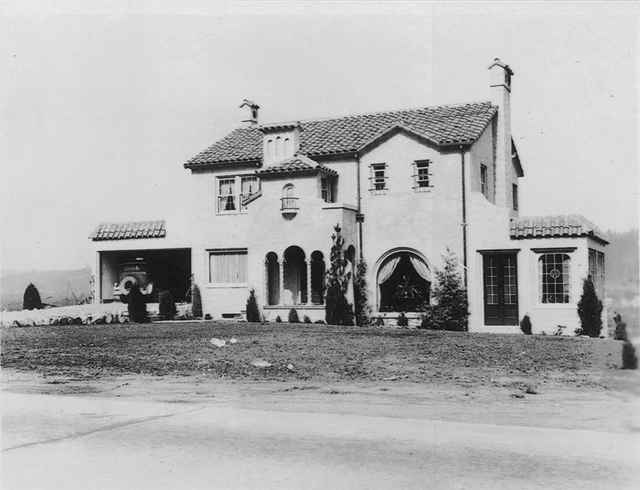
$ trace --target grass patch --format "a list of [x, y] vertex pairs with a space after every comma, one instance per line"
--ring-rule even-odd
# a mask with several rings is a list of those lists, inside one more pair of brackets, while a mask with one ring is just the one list
[[[414, 330], [399, 330], [307, 324], [265, 324], [200, 322], [111, 325], [2, 328], [2, 367], [51, 375], [83, 377], [101, 377], [137, 373], [155, 375], [206, 375], [236, 379], [290, 379], [334, 381], [345, 380], [381, 381], [385, 379], [439, 383], [490, 383], [494, 379], [506, 376], [579, 384], [595, 382], [601, 372], [619, 363], [619, 343], [604, 340], [515, 335], [483, 334]], [[234, 338], [239, 341], [218, 348], [210, 343], [212, 337], [228, 340]], [[251, 365], [256, 358], [266, 360], [272, 366], [261, 368]]]

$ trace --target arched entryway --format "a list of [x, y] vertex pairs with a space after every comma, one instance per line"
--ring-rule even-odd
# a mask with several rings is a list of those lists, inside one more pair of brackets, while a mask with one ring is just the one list
[[304, 251], [300, 247], [292, 246], [285, 250], [284, 254], [283, 295], [284, 293], [283, 302], [286, 305], [297, 305], [307, 303], [307, 274], [306, 259]]
[[269, 252], [265, 258], [266, 289], [266, 305], [276, 305], [280, 304], [280, 266], [277, 254], [273, 252]]
[[320, 251], [314, 251], [311, 255], [311, 292], [312, 290], [311, 298], [312, 304], [319, 305], [324, 304], [325, 274], [326, 274], [324, 256]]
[[390, 253], [383, 257], [377, 270], [376, 279], [378, 290], [378, 311], [383, 312], [414, 312], [419, 311], [422, 304], [429, 301], [431, 282], [431, 271], [425, 259], [415, 251], [401, 249]]

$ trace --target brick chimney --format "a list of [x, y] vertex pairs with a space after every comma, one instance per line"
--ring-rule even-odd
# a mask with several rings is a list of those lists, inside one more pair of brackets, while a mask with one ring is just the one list
[[491, 103], [498, 108], [496, 131], [496, 205], [511, 208], [513, 200], [512, 191], [513, 180], [512, 171], [512, 148], [511, 137], [510, 104], [511, 84], [514, 73], [510, 67], [496, 58], [488, 68], [490, 71]]
[[249, 100], [244, 99], [240, 107], [242, 110], [242, 125], [249, 126], [258, 124], [258, 114], [259, 106], [255, 103]]

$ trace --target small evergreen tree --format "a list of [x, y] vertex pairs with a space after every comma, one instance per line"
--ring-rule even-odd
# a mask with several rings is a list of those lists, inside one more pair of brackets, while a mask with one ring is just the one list
[[197, 319], [201, 319], [203, 315], [202, 304], [201, 296], [199, 288], [196, 284], [193, 284], [192, 295], [192, 311], [193, 317]]
[[26, 287], [24, 292], [23, 299], [23, 309], [28, 310], [38, 309], [42, 309], [43, 305], [41, 301], [40, 295], [36, 287], [31, 283]]
[[128, 298], [128, 312], [130, 321], [137, 323], [143, 323], [147, 322], [147, 313], [145, 297], [141, 292], [138, 284], [133, 284], [129, 291]]
[[520, 323], [520, 327], [522, 332], [526, 335], [532, 335], [532, 325], [530, 320], [529, 315], [525, 315]]
[[590, 274], [583, 280], [583, 292], [577, 307], [581, 324], [582, 334], [592, 337], [599, 337], [602, 327], [602, 320], [601, 316], [603, 308], [602, 302], [598, 299], [592, 279]]
[[255, 290], [251, 288], [249, 297], [247, 301], [246, 310], [247, 321], [255, 323], [262, 321], [262, 316], [259, 308], [257, 302], [255, 295]]
[[293, 308], [291, 309], [290, 310], [288, 316], [288, 322], [291, 323], [300, 323], [300, 322], [297, 310]]
[[408, 320], [404, 313], [405, 312], [401, 312], [399, 317], [397, 321], [397, 326], [402, 327], [408, 326]]
[[365, 261], [362, 258], [357, 261], [353, 286], [354, 290], [355, 321], [357, 326], [366, 326], [370, 324], [370, 309], [367, 296], [367, 284], [366, 280], [367, 266]]
[[420, 328], [428, 328], [436, 330], [463, 331], [468, 331], [468, 301], [458, 269], [457, 260], [454, 254], [447, 249], [447, 255], [443, 256], [445, 264], [444, 269], [436, 271], [436, 283], [431, 294], [434, 300], [434, 305], [427, 305], [423, 307], [423, 319]]
[[353, 307], [348, 302], [346, 298], [347, 289], [351, 274], [346, 271], [347, 261], [344, 251], [344, 239], [342, 238], [340, 225], [334, 227], [335, 232], [332, 236], [333, 244], [330, 255], [330, 268], [327, 272], [327, 286], [325, 304], [325, 313], [326, 323], [332, 325], [353, 325]]
[[175, 301], [170, 291], [166, 290], [159, 293], [159, 313], [162, 319], [167, 320], [173, 319], [177, 312]]

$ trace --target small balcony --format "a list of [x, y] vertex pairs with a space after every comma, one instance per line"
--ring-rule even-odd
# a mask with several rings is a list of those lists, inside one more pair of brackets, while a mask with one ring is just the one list
[[298, 205], [298, 197], [282, 197], [281, 200], [281, 212], [284, 214], [296, 214], [299, 208]]

